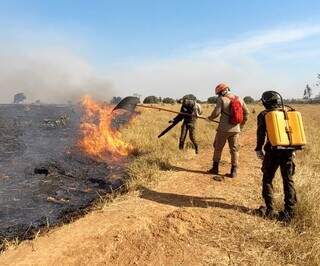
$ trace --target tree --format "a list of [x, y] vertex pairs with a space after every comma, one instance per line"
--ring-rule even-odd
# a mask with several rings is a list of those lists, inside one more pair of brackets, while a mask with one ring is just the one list
[[255, 102], [255, 100], [250, 96], [245, 96], [244, 99], [243, 99], [246, 104], [251, 104]]
[[304, 92], [303, 99], [308, 100], [310, 100], [312, 96], [312, 88], [308, 85], [310, 84], [307, 84], [305, 89]]
[[207, 102], [211, 104], [215, 104], [217, 101], [218, 97], [214, 96], [210, 97], [207, 99]]
[[25, 100], [26, 100], [27, 97], [26, 96], [24, 93], [18, 93], [14, 95], [14, 104], [18, 104], [21, 103]]
[[160, 99], [158, 97], [154, 96], [149, 96], [145, 98], [143, 102], [145, 104], [150, 104], [159, 103], [160, 101]]
[[319, 94], [315, 96], [312, 102], [315, 103], [320, 103], [320, 92]]
[[174, 104], [176, 102], [173, 98], [167, 97], [163, 99], [162, 102], [168, 104]]
[[110, 102], [111, 104], [115, 105], [119, 103], [122, 99], [121, 97], [116, 97], [116, 96], [112, 98]]

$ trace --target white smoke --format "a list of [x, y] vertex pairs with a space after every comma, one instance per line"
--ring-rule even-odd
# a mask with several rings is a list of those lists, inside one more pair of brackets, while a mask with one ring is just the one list
[[104, 77], [99, 76], [91, 65], [82, 58], [66, 50], [46, 50], [20, 53], [16, 51], [9, 52], [7, 48], [5, 53], [0, 54], [0, 102], [5, 103], [12, 102], [14, 94], [21, 92], [25, 93], [28, 102], [39, 100], [46, 103], [65, 103], [69, 101], [78, 101], [84, 94], [89, 94], [94, 97], [103, 100], [108, 100], [111, 95], [112, 84]]

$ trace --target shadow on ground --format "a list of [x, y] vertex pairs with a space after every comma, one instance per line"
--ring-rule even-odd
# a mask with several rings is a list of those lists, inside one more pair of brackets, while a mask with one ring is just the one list
[[214, 208], [218, 208], [230, 210], [235, 210], [244, 213], [250, 214], [252, 211], [251, 209], [244, 206], [237, 205], [224, 202], [225, 198], [207, 197], [202, 197], [185, 195], [170, 193], [158, 192], [142, 186], [140, 189], [141, 194], [140, 197], [145, 199], [159, 203], [173, 206], [178, 207], [190, 207], [207, 208], [211, 207]]
[[189, 169], [177, 166], [171, 165], [168, 167], [168, 170], [179, 172], [181, 171], [185, 172], [196, 173], [210, 175], [213, 175], [208, 172], [208, 171], [199, 170]]
[[[208, 170], [202, 170], [190, 169], [178, 166], [172, 165], [173, 164], [161, 163], [160, 166], [161, 170], [167, 170], [179, 172], [184, 172], [195, 173], [209, 175], [213, 175], [207, 171], [210, 169], [208, 167]], [[226, 165], [229, 164], [225, 161], [221, 161], [221, 165]], [[226, 175], [222, 175], [220, 176], [224, 176]]]

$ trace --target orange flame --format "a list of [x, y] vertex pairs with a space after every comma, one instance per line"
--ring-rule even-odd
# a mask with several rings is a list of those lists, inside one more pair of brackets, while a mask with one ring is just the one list
[[124, 142], [121, 138], [121, 134], [115, 129], [111, 127], [112, 119], [113, 117], [111, 113], [112, 107], [99, 102], [95, 101], [88, 96], [85, 96], [82, 100], [82, 104], [84, 111], [84, 118], [81, 124], [81, 128], [83, 136], [79, 144], [82, 149], [88, 154], [93, 157], [97, 158], [104, 161], [115, 160], [121, 159], [123, 157], [128, 156], [132, 149], [131, 145]]

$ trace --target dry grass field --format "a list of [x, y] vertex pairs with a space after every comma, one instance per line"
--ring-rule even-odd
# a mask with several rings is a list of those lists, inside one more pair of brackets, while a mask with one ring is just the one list
[[[258, 239], [263, 239], [268, 242], [268, 249], [280, 250], [284, 257], [284, 262], [287, 263], [313, 265], [320, 265], [320, 209], [319, 209], [320, 197], [320, 106], [316, 105], [297, 105], [293, 107], [302, 112], [308, 144], [303, 151], [298, 151], [296, 161], [297, 167], [295, 176], [295, 180], [298, 197], [297, 216], [290, 226], [282, 230], [277, 227], [273, 229], [273, 225], [268, 228], [259, 228], [254, 237]], [[177, 149], [177, 142], [180, 132], [180, 126], [178, 125], [169, 133], [159, 140], [154, 137], [165, 128], [171, 115], [166, 113], [147, 110], [143, 110], [142, 115], [137, 117], [128, 129], [124, 130], [124, 135], [129, 142], [133, 143], [137, 150], [136, 152], [140, 156], [130, 165], [129, 170], [133, 179], [133, 187], [152, 181], [156, 181], [161, 170], [170, 170], [170, 166], [175, 164], [178, 160], [183, 160], [184, 154]], [[211, 148], [216, 124], [198, 120], [198, 137], [200, 145], [200, 149], [206, 149]], [[250, 118], [242, 134], [245, 136], [247, 132], [251, 132], [250, 136], [251, 146], [255, 144], [255, 138], [252, 134], [256, 127], [256, 116], [262, 109], [262, 105], [249, 105], [251, 112]], [[275, 181], [275, 195], [278, 207], [282, 208], [283, 197], [282, 182], [278, 172], [278, 177]], [[208, 105], [203, 105], [204, 116], [209, 115], [212, 110], [212, 106]], [[167, 105], [166, 107], [175, 110], [179, 110], [179, 106], [173, 106]], [[250, 154], [246, 154], [250, 159], [255, 155], [252, 149]], [[257, 176], [256, 183], [260, 185], [261, 177]], [[259, 198], [259, 194], [256, 199], [261, 201]]]
[[[99, 209], [72, 223], [56, 229], [32, 241], [26, 241], [18, 246], [10, 248], [0, 256], [0, 265], [199, 265], [320, 265], [320, 212], [318, 207], [320, 200], [320, 105], [303, 105], [295, 106], [303, 115], [308, 144], [305, 150], [297, 153], [295, 182], [298, 196], [297, 216], [289, 226], [253, 215], [251, 211], [262, 204], [260, 162], [254, 154], [256, 117], [262, 106], [250, 106], [251, 116], [241, 135], [239, 178], [216, 182], [205, 172], [211, 165], [212, 145], [216, 124], [198, 120], [198, 137], [200, 145], [200, 155], [195, 155], [191, 145], [184, 152], [178, 151], [179, 125], [159, 140], [157, 136], [168, 124], [173, 115], [163, 112], [139, 109], [142, 113], [135, 117], [130, 125], [122, 129], [122, 138], [134, 146], [132, 163], [127, 167], [130, 178], [128, 184], [128, 193], [104, 204]], [[277, 207], [281, 210], [283, 198], [281, 180], [278, 175], [275, 181], [275, 192]], [[225, 148], [222, 164], [222, 171], [229, 171], [229, 153]], [[212, 106], [204, 105], [205, 116], [212, 112]], [[178, 110], [179, 106], [168, 105], [164, 107]]]

